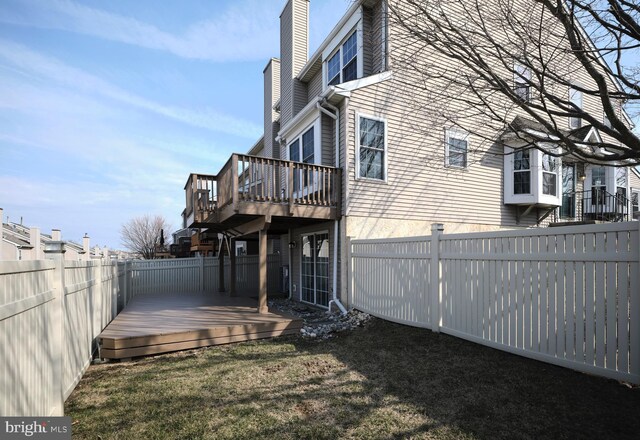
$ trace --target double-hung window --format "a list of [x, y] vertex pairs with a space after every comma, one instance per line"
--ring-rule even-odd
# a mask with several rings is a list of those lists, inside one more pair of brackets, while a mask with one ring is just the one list
[[519, 63], [514, 63], [514, 91], [516, 95], [521, 101], [525, 102], [529, 102], [531, 98], [530, 94], [531, 86], [530, 88], [531, 80], [531, 71], [528, 67], [523, 65]]
[[628, 169], [625, 167], [616, 167], [615, 170], [615, 177], [616, 191], [615, 189], [616, 201], [618, 207], [624, 210], [627, 204], [627, 179]]
[[357, 64], [358, 46], [357, 31], [354, 31], [329, 59], [327, 62], [327, 85], [334, 85], [357, 79]]
[[640, 200], [639, 202], [640, 196], [640, 190], [633, 190], [631, 194], [631, 199], [632, 211], [634, 214], [639, 211], [640, 211]]
[[513, 190], [514, 194], [531, 194], [531, 189], [530, 150], [518, 150], [514, 152], [514, 166], [513, 183], [514, 185]]
[[[314, 163], [315, 159], [315, 151], [314, 126], [312, 126], [299, 137], [289, 144], [289, 160], [297, 162], [310, 163]], [[312, 183], [313, 179], [313, 176], [303, 170], [299, 170], [293, 174], [294, 191], [298, 191]]]
[[[576, 112], [582, 110], [583, 100], [583, 96], [581, 91], [575, 88], [571, 87], [569, 91], [570, 112]], [[582, 118], [575, 116], [571, 116], [569, 119], [569, 125], [570, 129], [576, 129], [582, 127]]]
[[549, 154], [543, 153], [542, 156], [542, 190], [544, 195], [549, 195], [557, 197], [557, 184], [558, 162], [557, 158]]
[[359, 116], [359, 177], [382, 180], [386, 179], [385, 171], [386, 151], [386, 122], [381, 119]]
[[448, 129], [445, 133], [445, 165], [450, 167], [467, 168], [468, 143], [468, 133], [458, 129]]

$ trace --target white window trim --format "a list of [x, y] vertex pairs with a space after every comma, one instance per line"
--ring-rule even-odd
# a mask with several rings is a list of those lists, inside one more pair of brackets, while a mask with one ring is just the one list
[[[529, 149], [520, 149], [518, 150], [514, 150], [511, 154], [511, 173], [513, 180], [511, 184], [511, 192], [516, 196], [521, 196], [532, 195], [533, 191], [533, 175], [534, 171], [532, 166], [535, 152], [535, 150]], [[529, 175], [529, 193], [515, 193], [515, 173], [523, 173], [528, 171]], [[515, 157], [516, 153], [521, 150], [528, 153], [528, 165], [529, 165], [527, 169], [515, 170]]]
[[[445, 159], [444, 164], [446, 168], [457, 169], [464, 170], [469, 168], [469, 148], [471, 136], [467, 131], [457, 127], [453, 127], [451, 128], [445, 128], [445, 136], [444, 140], [445, 154]], [[449, 140], [450, 138], [462, 140], [465, 140], [467, 143], [466, 155], [465, 160], [465, 166], [453, 165], [449, 164]]]
[[[303, 236], [307, 236], [311, 235], [315, 236], [318, 235], [327, 234], [329, 242], [329, 247], [331, 247], [331, 235], [329, 230], [323, 230], [319, 231], [311, 232], [306, 232], [300, 233], [299, 239], [300, 241], [299, 265], [300, 269], [299, 274], [300, 284], [299, 282], [300, 290], [300, 302], [313, 305], [321, 308], [328, 309], [328, 307], [317, 303], [317, 289], [315, 277], [314, 273], [314, 298], [315, 302], [310, 302], [303, 300], [302, 272], [303, 272], [302, 268], [303, 248], [302, 240]], [[332, 268], [331, 263], [331, 258], [333, 258], [330, 251], [329, 262], [329, 270], [333, 269]], [[332, 276], [328, 276], [329, 280], [331, 280]], [[329, 301], [331, 292], [329, 289]], [[315, 266], [315, 260], [314, 263]]]
[[[291, 136], [286, 146], [286, 160], [290, 160], [290, 145], [297, 140], [301, 141], [300, 142], [300, 148], [302, 148], [302, 138], [303, 134], [307, 132], [310, 128], [314, 127], [314, 164], [321, 165], [322, 163], [321, 151], [322, 151], [320, 143], [321, 141], [321, 130], [320, 117], [309, 124], [305, 125], [303, 129], [297, 131], [294, 136]], [[302, 162], [302, 154], [301, 156], [300, 162]]]
[[[355, 30], [357, 34], [356, 40], [357, 50], [357, 79], [362, 78], [364, 69], [363, 56], [363, 31], [362, 8], [361, 6], [352, 16], [341, 30], [327, 46], [322, 55], [322, 69], [323, 91], [328, 87], [328, 74], [327, 63], [336, 52], [341, 51], [342, 46]], [[341, 76], [343, 67], [342, 63], [342, 55], [340, 55], [340, 74]]]
[[[356, 112], [355, 117], [356, 117], [355, 143], [355, 179], [357, 180], [381, 183], [388, 183], [388, 126], [386, 118], [375, 116], [369, 114]], [[361, 146], [360, 143], [360, 117], [383, 122], [384, 126], [384, 143], [383, 166], [383, 179], [379, 179], [360, 176], [360, 156], [359, 151]]]

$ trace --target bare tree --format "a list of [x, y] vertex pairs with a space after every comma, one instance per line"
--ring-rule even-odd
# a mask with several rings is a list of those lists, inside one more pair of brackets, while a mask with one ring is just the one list
[[160, 243], [162, 231], [168, 231], [170, 226], [164, 217], [157, 215], [153, 216], [147, 215], [133, 218], [121, 226], [121, 236], [122, 244], [129, 250], [137, 254], [144, 259], [153, 259]]
[[[404, 0], [389, 2], [390, 22], [399, 29], [391, 53], [393, 69], [404, 72], [400, 81], [406, 81], [407, 90], [422, 89], [421, 101], [430, 103], [415, 110], [426, 116], [423, 120], [455, 125], [490, 142], [495, 142], [495, 133], [507, 130], [520, 134], [522, 120], [531, 121], [533, 127], [522, 140], [530, 147], [541, 149], [553, 155], [571, 155], [587, 162], [605, 162], [615, 165], [640, 165], [640, 138], [634, 133], [631, 121], [640, 108], [640, 69], [635, 60], [640, 50], [640, 5], [634, 0]], [[583, 136], [590, 127], [596, 127], [602, 138], [585, 140]], [[560, 146], [562, 150], [551, 150], [549, 145]]]

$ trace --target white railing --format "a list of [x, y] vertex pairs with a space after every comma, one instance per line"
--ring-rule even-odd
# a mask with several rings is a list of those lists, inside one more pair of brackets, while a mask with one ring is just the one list
[[350, 245], [350, 304], [382, 318], [439, 331], [513, 353], [586, 372], [640, 384], [640, 222], [627, 222], [557, 228], [444, 235], [435, 230], [431, 236], [407, 239], [353, 240]]

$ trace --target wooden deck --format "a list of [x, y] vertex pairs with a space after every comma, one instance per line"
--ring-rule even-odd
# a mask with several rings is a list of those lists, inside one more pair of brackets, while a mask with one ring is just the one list
[[272, 337], [299, 332], [302, 325], [301, 319], [278, 313], [257, 314], [257, 301], [246, 297], [229, 297], [215, 294], [197, 295], [181, 294], [165, 295], [143, 295], [133, 298], [129, 304], [104, 330], [99, 337], [102, 359], [119, 359], [150, 355], [194, 348]]

